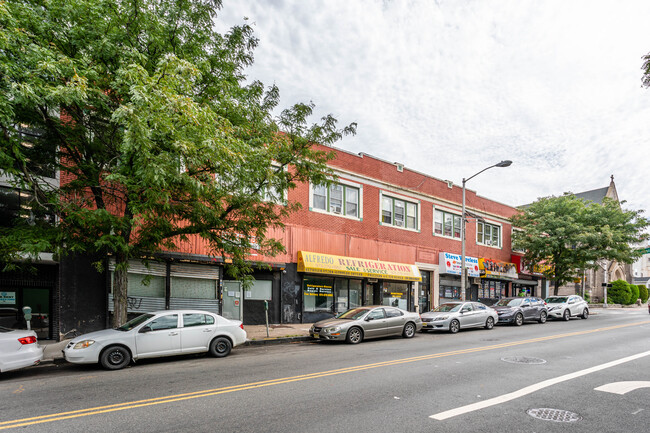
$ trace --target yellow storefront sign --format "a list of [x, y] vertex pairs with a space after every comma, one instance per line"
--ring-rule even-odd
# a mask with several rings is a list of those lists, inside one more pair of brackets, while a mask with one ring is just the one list
[[306, 251], [298, 251], [298, 272], [332, 275], [386, 279], [406, 281], [422, 281], [418, 268], [414, 265], [340, 256], [308, 252]]

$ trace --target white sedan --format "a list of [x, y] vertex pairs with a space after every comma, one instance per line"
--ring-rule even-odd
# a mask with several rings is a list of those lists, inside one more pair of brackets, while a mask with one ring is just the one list
[[247, 339], [242, 322], [227, 319], [213, 313], [195, 310], [166, 310], [141, 315], [117, 328], [98, 331], [76, 337], [69, 342], [63, 351], [65, 359], [69, 362], [82, 364], [99, 363], [106, 369], [117, 370], [127, 366], [132, 360], [195, 353], [207, 352], [216, 357], [226, 357], [233, 347], [243, 344]]
[[0, 327], [0, 372], [4, 372], [14, 370], [39, 364], [42, 359], [43, 353], [43, 348], [38, 345], [36, 334], [34, 331], [22, 330], [16, 330], [4, 327]]

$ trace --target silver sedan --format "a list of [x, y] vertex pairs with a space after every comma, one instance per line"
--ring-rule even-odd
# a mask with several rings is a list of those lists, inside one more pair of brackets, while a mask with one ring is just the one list
[[448, 302], [438, 306], [434, 309], [421, 315], [423, 324], [422, 331], [435, 330], [441, 330], [448, 331], [455, 333], [464, 328], [481, 327], [491, 330], [498, 321], [498, 315], [495, 310], [479, 302]]
[[352, 344], [356, 344], [366, 339], [397, 335], [401, 335], [405, 338], [411, 338], [421, 329], [422, 325], [420, 317], [417, 313], [406, 311], [398, 308], [385, 306], [366, 306], [351, 309], [331, 319], [320, 321], [311, 326], [310, 333], [311, 337], [317, 339], [346, 341]]

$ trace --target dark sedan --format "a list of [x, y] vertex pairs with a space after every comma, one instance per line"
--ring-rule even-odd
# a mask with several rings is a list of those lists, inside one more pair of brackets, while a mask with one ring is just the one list
[[499, 318], [497, 323], [510, 323], [520, 327], [526, 321], [536, 321], [540, 323], [545, 323], [548, 316], [548, 312], [546, 304], [541, 298], [533, 297], [518, 297], [514, 298], [503, 298], [490, 307], [496, 310]]

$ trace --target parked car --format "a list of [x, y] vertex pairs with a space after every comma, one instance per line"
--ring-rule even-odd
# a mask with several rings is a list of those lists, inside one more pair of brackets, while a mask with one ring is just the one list
[[320, 321], [312, 325], [310, 332], [310, 336], [315, 339], [346, 341], [351, 344], [356, 344], [366, 339], [396, 335], [400, 335], [406, 338], [411, 338], [423, 327], [419, 314], [394, 307], [382, 306], [363, 306], [346, 311], [333, 318]]
[[494, 325], [499, 319], [495, 310], [479, 302], [471, 302], [448, 302], [440, 305], [432, 310], [421, 315], [423, 324], [422, 331], [437, 330], [442, 330], [456, 333], [461, 329], [476, 327], [484, 327], [487, 329], [492, 329]]
[[562, 319], [567, 321], [572, 317], [580, 317], [586, 320], [589, 316], [589, 312], [588, 303], [581, 297], [577, 295], [573, 295], [569, 296], [552, 296], [545, 299], [548, 306], [549, 317], [556, 319]]
[[42, 359], [43, 353], [43, 348], [39, 346], [35, 331], [21, 330], [17, 330], [0, 326], [0, 372], [4, 372], [14, 370], [39, 364]]
[[246, 340], [246, 334], [241, 321], [230, 320], [210, 312], [194, 310], [166, 310], [141, 315], [117, 328], [103, 330], [75, 337], [68, 343], [63, 351], [65, 359], [70, 362], [79, 364], [100, 363], [105, 369], [116, 370], [125, 367], [133, 360], [193, 353], [207, 352], [216, 357], [226, 357], [233, 347], [243, 344]]
[[545, 323], [548, 316], [548, 310], [545, 302], [541, 298], [533, 297], [511, 297], [501, 299], [492, 306], [498, 313], [500, 323], [510, 323], [520, 327], [526, 321], [536, 321], [540, 323]]

